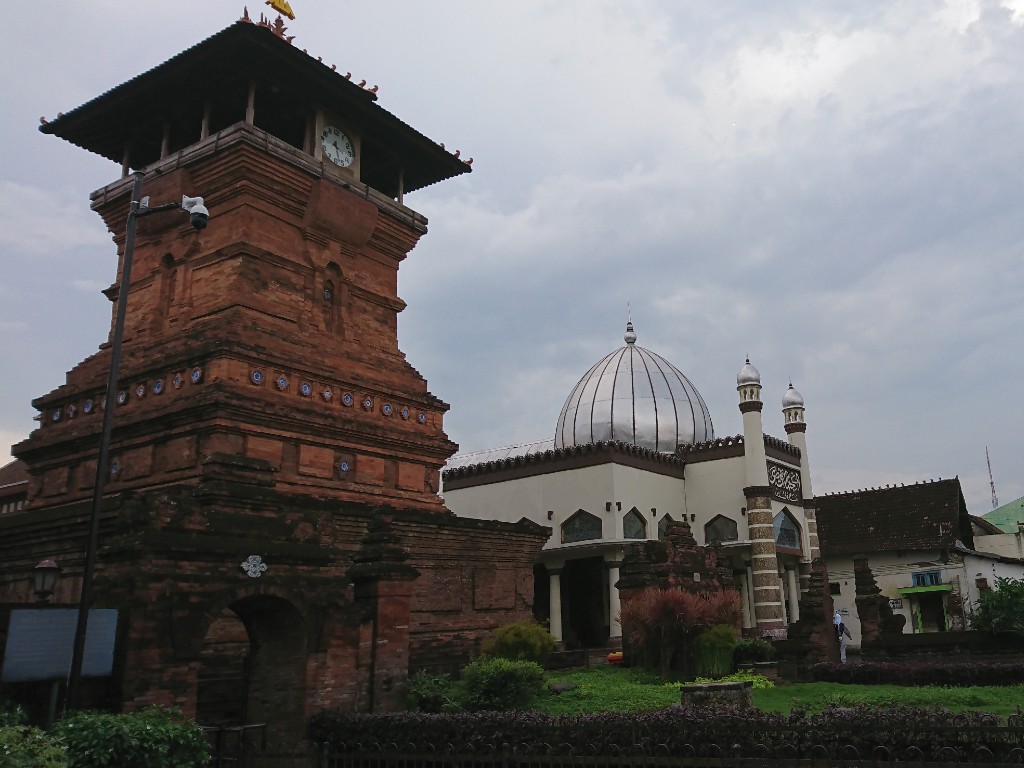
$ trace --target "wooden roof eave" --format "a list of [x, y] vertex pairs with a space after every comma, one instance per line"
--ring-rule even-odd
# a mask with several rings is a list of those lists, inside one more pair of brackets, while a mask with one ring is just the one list
[[41, 132], [58, 136], [82, 148], [120, 164], [126, 145], [146, 137], [139, 127], [147, 114], [165, 112], [168, 99], [194, 107], [238, 84], [243, 85], [252, 79], [271, 81], [294, 89], [299, 98], [343, 113], [374, 136], [377, 142], [392, 147], [405, 170], [405, 190], [409, 192], [472, 170], [470, 166], [375, 103], [377, 97], [263, 27], [246, 22], [238, 22], [151, 69], [111, 89], [80, 106], [40, 126]]

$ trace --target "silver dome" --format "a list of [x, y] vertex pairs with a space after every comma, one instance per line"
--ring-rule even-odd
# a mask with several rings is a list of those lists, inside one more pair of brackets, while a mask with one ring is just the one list
[[608, 441], [619, 441], [665, 453], [674, 453], [677, 445], [703, 442], [714, 438], [712, 421], [707, 406], [693, 385], [677, 368], [660, 356], [635, 344], [636, 335], [630, 322], [625, 335], [626, 346], [613, 351], [593, 366], [576, 385], [565, 402], [557, 424], [554, 445], [558, 448]]
[[761, 379], [759, 371], [751, 364], [749, 358], [746, 358], [744, 366], [740, 370], [737, 375], [737, 386], [743, 386], [753, 384], [760, 384]]
[[803, 398], [790, 382], [789, 387], [783, 398], [782, 403], [783, 408], [798, 407], [804, 407], [804, 402]]

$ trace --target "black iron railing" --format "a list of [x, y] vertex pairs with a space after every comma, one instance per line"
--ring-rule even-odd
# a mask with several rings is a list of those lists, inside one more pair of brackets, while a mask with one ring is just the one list
[[266, 751], [266, 722], [239, 726], [203, 726], [202, 730], [210, 746], [211, 754], [210, 768], [245, 768], [248, 758], [252, 756]]

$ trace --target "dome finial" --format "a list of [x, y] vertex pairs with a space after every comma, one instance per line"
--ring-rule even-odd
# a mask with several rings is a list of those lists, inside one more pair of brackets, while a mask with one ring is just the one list
[[637, 337], [634, 331], [631, 319], [631, 310], [629, 302], [627, 300], [627, 319], [626, 332], [624, 336], [625, 341], [629, 346], [635, 343]]

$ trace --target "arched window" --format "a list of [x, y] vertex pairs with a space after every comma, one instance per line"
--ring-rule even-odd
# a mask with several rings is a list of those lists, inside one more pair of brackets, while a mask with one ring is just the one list
[[601, 519], [585, 511], [580, 509], [564, 522], [561, 527], [562, 543], [568, 543], [603, 538], [603, 531]]
[[800, 528], [786, 507], [780, 513], [776, 515], [773, 522], [774, 528], [774, 535], [777, 548], [789, 550], [801, 551], [801, 541]]
[[643, 517], [635, 507], [626, 513], [623, 519], [623, 537], [629, 539], [646, 539], [647, 535], [647, 524]]
[[738, 529], [736, 521], [723, 515], [717, 515], [704, 526], [705, 540], [707, 544], [721, 543], [725, 541], [734, 541], [738, 540]]
[[668, 534], [668, 526], [673, 521], [670, 515], [664, 514], [658, 523], [658, 539], [663, 540], [667, 538]]
[[323, 319], [324, 329], [329, 333], [337, 333], [341, 330], [339, 290], [341, 290], [342, 274], [339, 266], [332, 261], [327, 267], [325, 275], [321, 285], [319, 294], [317, 298]]

